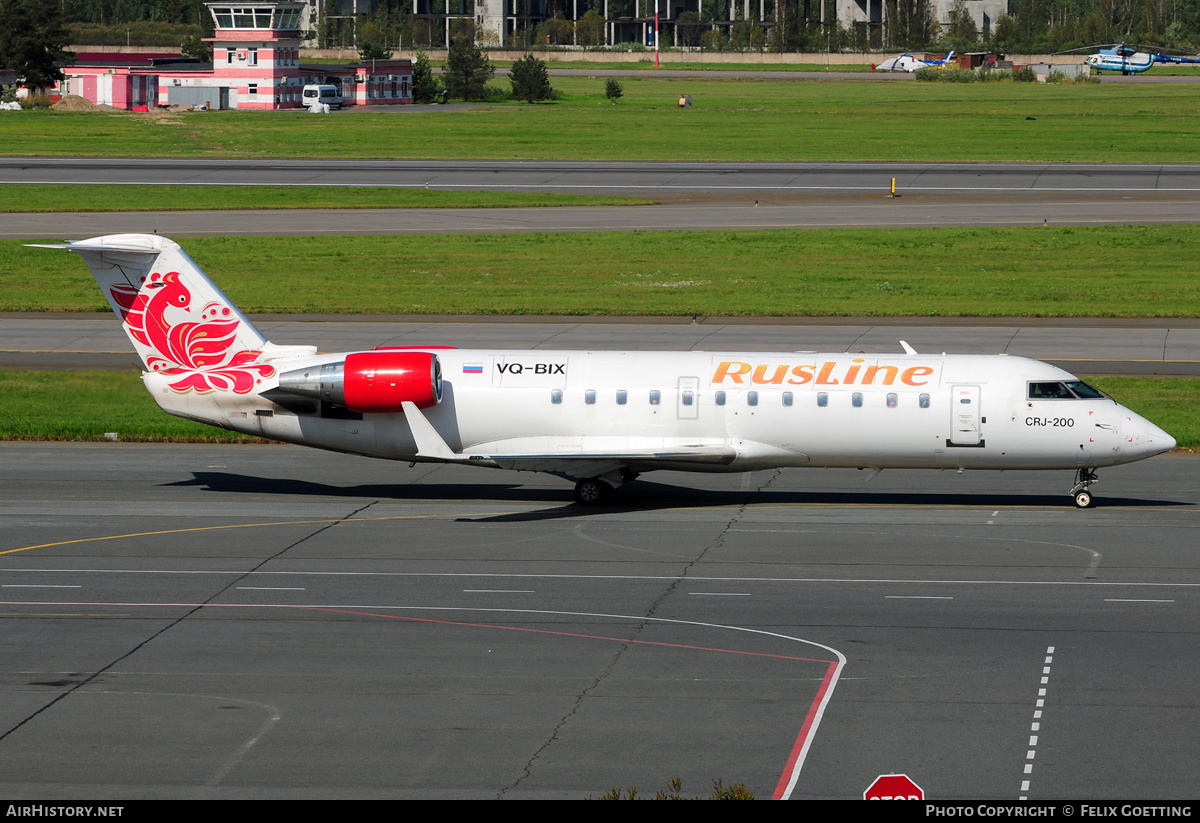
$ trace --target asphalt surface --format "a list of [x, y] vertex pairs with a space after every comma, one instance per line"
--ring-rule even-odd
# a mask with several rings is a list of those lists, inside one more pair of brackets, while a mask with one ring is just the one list
[[[957, 318], [941, 321], [877, 318], [732, 320], [725, 318], [627, 318], [510, 318], [354, 317], [265, 316], [251, 319], [274, 343], [317, 345], [321, 351], [354, 351], [382, 345], [449, 345], [465, 348], [604, 350], [808, 351], [900, 353], [902, 338], [920, 352], [1007, 354], [1044, 360], [1079, 374], [1200, 375], [1200, 321], [1190, 320], [1064, 320], [1015, 319], [979, 320]], [[126, 335], [112, 314], [36, 315], [0, 313], [0, 368], [57, 369], [120, 369], [141, 368]]]
[[887, 193], [893, 176], [901, 193], [1080, 193], [1107, 195], [1184, 193], [1200, 195], [1200, 165], [1000, 163], [954, 164], [899, 163], [643, 162], [596, 161], [175, 159], [161, 158], [38, 158], [0, 157], [0, 183], [142, 185], [224, 185], [418, 187], [617, 194], [724, 193]]
[[[548, 476], [390, 463], [287, 447], [0, 443], [0, 608], [6, 653], [0, 660], [0, 794], [42, 800], [168, 798], [580, 798], [634, 785], [646, 796], [680, 776], [686, 794], [707, 794], [714, 779], [743, 783], [759, 797], [857, 798], [877, 775], [905, 771], [935, 799], [1194, 798], [1199, 566], [1193, 552], [1200, 479], [1195, 459], [1175, 455], [1102, 471], [1095, 510], [1070, 507], [1070, 473], [884, 472], [867, 485], [859, 471], [793, 470], [730, 476], [651, 474], [624, 488], [613, 508], [576, 508], [569, 483]], [[262, 317], [255, 320], [271, 339], [343, 350], [383, 344], [572, 348], [898, 351], [901, 338], [923, 351], [1004, 352], [1048, 359], [1076, 372], [1195, 374], [1200, 355], [1198, 321], [872, 320], [733, 322], [713, 317], [672, 321]], [[888, 204], [978, 199], [984, 209], [1019, 197], [1071, 204], [1137, 202], [1136, 218], [1183, 203], [1176, 222], [1196, 222], [1189, 168], [1140, 167], [1121, 173], [1015, 167], [996, 174], [1013, 190], [963, 192], [975, 166]], [[0, 366], [130, 368], [133, 352], [112, 316], [0, 316]], [[696, 226], [709, 225], [780, 175], [725, 186], [712, 168], [680, 173]], [[783, 206], [827, 208], [870, 195], [851, 188], [881, 168], [834, 169], [835, 188], [779, 192]], [[6, 215], [6, 236], [87, 236], [107, 231], [146, 230], [155, 216], [124, 215], [99, 230], [63, 214], [36, 218], [51, 234], [23, 234]], [[491, 170], [508, 185], [558, 185], [550, 168], [532, 178]], [[193, 182], [238, 175], [238, 167], [194, 170]], [[264, 214], [233, 214], [243, 232], [262, 229]], [[189, 213], [173, 224], [229, 234]], [[939, 175], [927, 167], [907, 180], [916, 187]], [[367, 167], [352, 174], [386, 181], [388, 172]], [[419, 215], [384, 213], [395, 229]], [[314, 180], [346, 170], [309, 170]]]
[[0, 609], [6, 649], [0, 674], [0, 794], [10, 798], [584, 798], [616, 786], [651, 794], [679, 776], [687, 794], [708, 794], [713, 780], [743, 783], [758, 797], [857, 798], [877, 775], [904, 771], [936, 799], [1193, 798], [1195, 793], [1200, 574], [1193, 549], [1200, 480], [1194, 458], [1168, 457], [1102, 471], [1096, 510], [1070, 508], [1068, 473], [886, 472], [868, 483], [855, 471], [794, 470], [729, 477], [654, 473], [624, 488], [617, 506], [599, 510], [573, 506], [569, 484], [551, 477], [450, 467], [416, 467], [292, 448], [0, 443]]
[[906, 227], [963, 226], [1079, 226], [1145, 224], [1193, 224], [1200, 215], [1200, 195], [1099, 201], [1091, 194], [1075, 197], [1033, 195], [990, 198], [906, 195], [898, 199], [878, 194], [841, 199], [815, 198], [805, 204], [778, 198], [755, 200], [748, 196], [738, 202], [705, 200], [657, 206], [470, 209], [206, 211], [122, 213], [7, 214], [0, 223], [0, 237], [18, 239], [78, 239], [105, 234], [155, 232], [171, 237], [387, 234], [555, 233], [559, 232]]
[[0, 182], [31, 184], [358, 186], [593, 194], [651, 197], [661, 205], [617, 208], [591, 207], [483, 209], [332, 209], [33, 214], [7, 214], [0, 225], [0, 238], [77, 238], [113, 233], [154, 231], [174, 237], [210, 235], [311, 235], [832, 228], [863, 227], [1193, 224], [1200, 213], [1200, 165], [940, 164], [618, 163], [483, 161], [280, 161], [48, 158], [0, 158]]

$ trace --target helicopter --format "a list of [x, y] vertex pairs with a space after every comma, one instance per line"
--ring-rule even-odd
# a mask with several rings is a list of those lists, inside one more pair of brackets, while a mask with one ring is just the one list
[[1062, 54], [1098, 48], [1097, 52], [1086, 57], [1085, 63], [1100, 75], [1105, 71], [1118, 72], [1127, 76], [1143, 73], [1157, 64], [1200, 64], [1200, 56], [1191, 56], [1164, 54], [1153, 48], [1134, 44], [1119, 43], [1102, 46], [1094, 46], [1062, 52]]
[[895, 71], [914, 72], [923, 68], [945, 68], [952, 62], [955, 56], [955, 51], [949, 51], [944, 57], [928, 59], [918, 58], [911, 54], [903, 54], [886, 60], [877, 65], [872, 65], [873, 71]]

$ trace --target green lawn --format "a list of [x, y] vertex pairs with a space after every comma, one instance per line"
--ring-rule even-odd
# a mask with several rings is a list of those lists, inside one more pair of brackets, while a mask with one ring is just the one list
[[116, 432], [121, 440], [177, 442], [216, 442], [251, 441], [249, 437], [171, 416], [160, 410], [143, 387], [139, 371], [87, 371], [81, 372], [0, 370], [0, 440], [104, 440], [106, 433]]
[[[1200, 259], [1200, 226], [1130, 226], [1084, 228], [967, 228], [584, 233], [321, 237], [220, 237], [185, 239], [183, 246], [241, 308], [250, 312], [586, 315], [835, 316], [1200, 317], [1200, 280], [1195, 277], [1195, 261]], [[107, 306], [82, 262], [72, 254], [23, 247], [20, 241], [0, 240], [0, 311], [107, 311]]]
[[[871, 63], [878, 63], [893, 55], [861, 55], [863, 62], [844, 64], [810, 63], [774, 63], [769, 56], [760, 61], [749, 55], [745, 62], [689, 61], [672, 61], [670, 52], [662, 52], [660, 59], [660, 69], [668, 70], [707, 71], [752, 71], [827, 72], [871, 72]], [[556, 59], [556, 55], [567, 56], [570, 52], [534, 52], [534, 56], [545, 61], [548, 69], [645, 71], [654, 70], [654, 51], [641, 52], [638, 61], [597, 61]], [[302, 57], [302, 65], [344, 65], [352, 61], [347, 59]], [[514, 61], [493, 59], [489, 61], [494, 68], [510, 68]], [[430, 59], [430, 66], [443, 69], [446, 60]], [[503, 86], [503, 81], [497, 81], [494, 85]]]
[[[251, 438], [167, 415], [156, 407], [135, 371], [42, 372], [0, 370], [0, 440], [103, 440], [112, 431], [123, 441], [208, 442], [252, 442]], [[1181, 448], [1200, 448], [1200, 424], [1193, 410], [1200, 404], [1200, 379], [1171, 378], [1089, 377], [1088, 381], [1113, 395], [1117, 400], [1144, 415], [1175, 436]]]
[[443, 191], [405, 188], [335, 187], [84, 185], [13, 185], [0, 186], [0, 212], [73, 212], [228, 209], [240, 203], [242, 208], [269, 209], [458, 208], [480, 208], [637, 205], [658, 202], [648, 199], [579, 195], [474, 191]]
[[[330, 157], [833, 161], [837, 160], [984, 161], [1194, 162], [1200, 159], [1200, 113], [1192, 86], [1168, 84], [1049, 85], [1018, 83], [974, 84], [727, 80], [698, 75], [682, 79], [623, 78], [625, 96], [614, 105], [604, 97], [604, 78], [556, 77], [552, 83], [563, 93], [560, 101], [529, 106], [501, 105], [454, 111], [435, 106], [423, 111], [347, 111], [319, 117], [303, 112], [189, 112], [176, 115], [41, 111], [5, 112], [0, 117], [0, 153], [15, 155]], [[691, 95], [695, 106], [685, 110], [675, 106], [679, 95]]]

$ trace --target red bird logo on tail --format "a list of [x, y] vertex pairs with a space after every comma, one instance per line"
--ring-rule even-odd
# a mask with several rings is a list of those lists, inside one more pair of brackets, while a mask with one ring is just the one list
[[111, 287], [110, 293], [121, 311], [123, 321], [131, 337], [154, 352], [145, 359], [151, 370], [171, 375], [180, 374], [183, 378], [168, 385], [180, 394], [192, 391], [203, 394], [218, 390], [246, 394], [263, 378], [272, 376], [276, 371], [271, 365], [252, 362], [262, 354], [257, 350], [233, 351], [240, 321], [227, 306], [215, 301], [208, 303], [194, 322], [171, 322], [178, 312], [191, 313], [191, 294], [182, 281], [180, 273], [173, 271], [165, 274], [156, 272], [150, 275], [138, 291], [123, 285]]

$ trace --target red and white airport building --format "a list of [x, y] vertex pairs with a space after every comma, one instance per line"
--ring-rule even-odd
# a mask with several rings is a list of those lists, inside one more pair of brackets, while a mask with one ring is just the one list
[[346, 105], [394, 105], [411, 103], [412, 68], [410, 59], [372, 61], [356, 65], [300, 65], [301, 16], [307, 4], [300, 2], [206, 2], [215, 24], [212, 65], [184, 59], [174, 55], [80, 54], [74, 66], [62, 67], [66, 79], [57, 92], [82, 96], [94, 104], [108, 104], [115, 108], [145, 111], [156, 107], [179, 104], [211, 108], [269, 110], [302, 108], [302, 89], [309, 84], [337, 85]]

